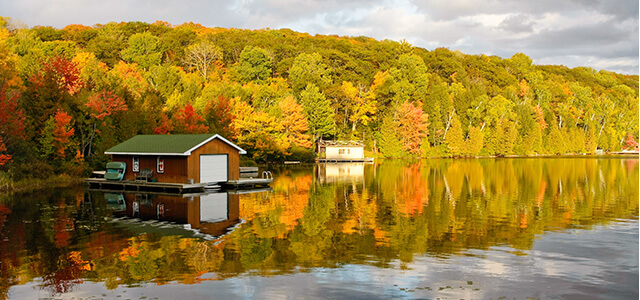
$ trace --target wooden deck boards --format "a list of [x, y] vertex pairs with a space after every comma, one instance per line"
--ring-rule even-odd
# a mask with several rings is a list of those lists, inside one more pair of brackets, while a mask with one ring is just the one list
[[110, 181], [103, 178], [86, 178], [85, 181], [87, 183], [92, 187], [103, 189], [119, 190], [148, 191], [158, 191], [176, 193], [180, 193], [194, 191], [203, 191], [207, 184], [202, 183], [188, 184], [176, 183], [156, 182], [134, 181], [127, 180], [115, 181]]
[[374, 160], [374, 158], [346, 158], [342, 159], [318, 159], [319, 164], [320, 163], [337, 162], [373, 162]]
[[238, 180], [230, 180], [225, 183], [220, 183], [220, 185], [224, 188], [235, 188], [233, 189], [242, 188], [250, 188], [258, 186], [268, 186], [272, 181], [273, 183], [273, 179], [255, 178], [242, 178]]
[[[103, 178], [86, 178], [85, 181], [91, 188], [104, 190], [119, 191], [143, 191], [171, 193], [203, 192], [205, 188], [216, 187], [205, 183], [184, 184], [180, 183], [150, 182], [125, 180], [119, 181], [110, 181]], [[266, 187], [273, 182], [273, 179], [255, 178], [243, 178], [239, 180], [230, 180], [225, 183], [219, 183], [219, 186], [225, 189], [243, 189], [259, 187]]]

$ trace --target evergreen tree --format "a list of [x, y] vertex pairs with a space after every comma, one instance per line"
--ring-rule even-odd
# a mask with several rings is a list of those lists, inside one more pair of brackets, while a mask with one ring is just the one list
[[455, 157], [459, 157], [463, 155], [465, 151], [465, 145], [461, 125], [458, 117], [456, 113], [454, 113], [452, 118], [450, 127], [446, 134], [445, 138], [445, 142], [448, 151], [451, 156]]
[[466, 151], [466, 155], [471, 156], [475, 156], [479, 155], [483, 147], [483, 134], [480, 128], [474, 126], [470, 129], [469, 133], [469, 137], [465, 144]]
[[302, 105], [309, 124], [309, 128], [314, 137], [314, 141], [324, 136], [334, 134], [335, 130], [335, 112], [331, 106], [330, 102], [320, 91], [318, 87], [313, 84], [308, 84], [304, 90], [300, 94], [300, 101]]
[[379, 137], [379, 144], [380, 150], [385, 157], [389, 158], [396, 157], [400, 157], [404, 156], [404, 152], [402, 150], [402, 146], [400, 140], [397, 136], [396, 129], [396, 125], [394, 121], [394, 117], [392, 114], [388, 114], [383, 120], [382, 124], [380, 128]]
[[551, 123], [549, 127], [549, 132], [547, 136], [545, 150], [546, 153], [555, 154], [562, 154], [566, 153], [565, 140], [561, 132], [558, 128], [557, 121], [556, 123], [555, 118]]

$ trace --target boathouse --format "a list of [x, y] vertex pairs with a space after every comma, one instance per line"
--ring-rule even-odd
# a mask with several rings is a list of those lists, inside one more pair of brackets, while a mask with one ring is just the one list
[[197, 183], [220, 183], [239, 179], [239, 155], [247, 152], [218, 134], [207, 134], [181, 135], [137, 135], [128, 140], [109, 149], [104, 153], [112, 156], [112, 161], [125, 163], [127, 167], [125, 172], [124, 179], [134, 181], [147, 176], [152, 178], [144, 178], [159, 182], [192, 184]]
[[320, 157], [328, 161], [361, 161], [365, 160], [364, 153], [364, 143], [359, 141], [338, 141], [324, 140], [319, 142]]

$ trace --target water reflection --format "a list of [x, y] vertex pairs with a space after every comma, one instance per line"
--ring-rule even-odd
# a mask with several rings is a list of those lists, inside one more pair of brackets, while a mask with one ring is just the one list
[[[483, 256], [484, 251], [497, 247], [509, 248], [511, 254], [527, 256], [531, 252], [538, 237], [548, 232], [590, 228], [619, 220], [638, 219], [638, 159], [563, 158], [559, 159], [516, 159], [387, 161], [368, 165], [289, 167], [278, 170], [271, 191], [248, 194], [231, 193], [175, 196], [156, 194], [85, 192], [81, 189], [53, 190], [31, 195], [15, 195], [0, 201], [0, 298], [8, 298], [11, 287], [36, 281], [53, 295], [69, 292], [86, 281], [103, 282], [107, 289], [153, 282], [157, 284], [176, 282], [191, 284], [234, 277], [240, 274], [266, 276], [299, 272], [318, 267], [340, 267], [346, 264], [381, 268], [408, 270], [419, 261], [443, 259], [459, 262], [463, 256]], [[494, 276], [518, 258], [484, 260], [487, 276]], [[638, 247], [632, 243], [623, 247]]]
[[[207, 239], [211, 239], [224, 234], [240, 222], [239, 213], [239, 194], [224, 192], [178, 195], [146, 193], [120, 193], [95, 191], [87, 194], [93, 199], [103, 197], [119, 225], [128, 226], [130, 231], [141, 233], [152, 232], [157, 232], [164, 235], [174, 235], [193, 236]], [[179, 234], [174, 230], [168, 229], [184, 229], [185, 233]]]
[[347, 162], [342, 163], [319, 163], [316, 168], [317, 174], [317, 178], [320, 183], [334, 183], [341, 182], [364, 183], [364, 177], [365, 163]]

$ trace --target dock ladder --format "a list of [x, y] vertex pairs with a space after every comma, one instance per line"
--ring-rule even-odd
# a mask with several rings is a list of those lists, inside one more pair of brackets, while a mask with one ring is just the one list
[[273, 180], [273, 175], [271, 171], [263, 171], [262, 174], [262, 179], [268, 179]]

